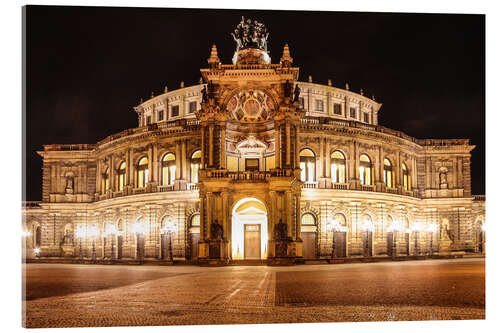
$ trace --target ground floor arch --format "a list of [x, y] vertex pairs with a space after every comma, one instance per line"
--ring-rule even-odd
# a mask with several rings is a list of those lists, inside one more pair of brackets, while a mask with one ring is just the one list
[[262, 260], [267, 258], [268, 250], [268, 223], [267, 210], [265, 204], [260, 200], [253, 197], [240, 199], [233, 207], [231, 218], [231, 255], [233, 260]]

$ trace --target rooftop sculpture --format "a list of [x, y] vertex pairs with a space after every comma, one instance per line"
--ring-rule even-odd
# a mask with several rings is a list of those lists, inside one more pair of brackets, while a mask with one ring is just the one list
[[237, 26], [235, 30], [231, 34], [236, 43], [237, 51], [243, 49], [252, 48], [256, 48], [268, 52], [267, 47], [267, 41], [269, 34], [264, 24], [259, 22], [256, 20], [247, 19], [246, 21], [243, 15], [240, 22]]

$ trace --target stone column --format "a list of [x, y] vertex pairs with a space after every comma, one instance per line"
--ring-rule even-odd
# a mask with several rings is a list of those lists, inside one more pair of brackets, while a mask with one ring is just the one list
[[222, 169], [226, 169], [226, 132], [225, 123], [221, 123], [220, 126], [221, 135], [220, 136], [220, 143], [221, 147], [220, 152], [220, 166]]
[[205, 154], [206, 153], [205, 148], [205, 126], [202, 126], [201, 129], [201, 168], [204, 169], [206, 168]]
[[281, 163], [280, 161], [281, 154], [280, 131], [280, 124], [277, 122], [275, 122], [275, 167], [277, 168], [281, 168]]
[[286, 167], [290, 167], [290, 151], [291, 147], [290, 142], [290, 125], [289, 121], [286, 121], [285, 127], [286, 125]]
[[331, 173], [331, 153], [330, 142], [328, 138], [325, 139], [326, 143], [325, 162], [325, 176], [326, 178], [330, 178], [330, 183], [331, 181], [332, 176]]
[[113, 191], [115, 190], [115, 186], [114, 188], [115, 183], [114, 176], [115, 178], [114, 161], [113, 155], [110, 155], [109, 158], [109, 170], [110, 170], [109, 174], [109, 178], [110, 190]]
[[324, 166], [325, 161], [324, 152], [324, 143], [325, 139], [324, 138], [320, 138], [319, 141], [320, 145], [319, 146], [319, 163], [317, 163], [318, 167], [317, 170], [318, 178], [323, 178], [325, 177]]
[[209, 127], [209, 166], [210, 168], [213, 167], [213, 129], [213, 124], [210, 124]]
[[[101, 194], [102, 194], [101, 191], [102, 187], [101, 186], [102, 179], [100, 178], [102, 177], [101, 164], [102, 163], [100, 159], [97, 159], [96, 162], [96, 193]], [[55, 171], [54, 169], [56, 168], [52, 167], [52, 170]], [[51, 192], [55, 192], [53, 188]], [[51, 179], [54, 179], [54, 176], [52, 176]]]
[[181, 179], [181, 161], [182, 157], [181, 150], [181, 146], [179, 141], [176, 141], [175, 144], [175, 162], [176, 166], [175, 175], [175, 179], [176, 181]]
[[129, 152], [130, 155], [129, 160], [129, 164], [127, 169], [130, 170], [129, 173], [129, 177], [127, 177], [127, 180], [130, 186], [133, 187], [134, 187], [135, 183], [135, 172], [134, 157], [134, 153], [133, 149], [130, 149]]
[[148, 161], [148, 174], [149, 172], [148, 180], [148, 184], [152, 182], [153, 181], [152, 177], [153, 173], [153, 159], [152, 144], [149, 144], [148, 147], [147, 155]]
[[300, 145], [299, 147], [300, 142], [299, 138], [300, 128], [300, 121], [299, 123], [295, 125], [296, 132], [295, 135], [295, 163], [294, 168], [299, 168], [300, 166]]
[[187, 155], [186, 141], [184, 138], [181, 142], [181, 155], [180, 159], [182, 167], [181, 178], [187, 181], [188, 179], [188, 166], [189, 158]]
[[155, 182], [153, 183], [158, 184], [159, 182], [158, 171], [159, 173], [159, 163], [158, 158], [159, 160], [158, 152], [158, 148], [157, 143], [153, 143], [151, 148], [152, 150], [152, 182]]

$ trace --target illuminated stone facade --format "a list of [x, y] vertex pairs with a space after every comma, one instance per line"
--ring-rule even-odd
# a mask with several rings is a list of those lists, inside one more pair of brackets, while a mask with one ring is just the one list
[[186, 261], [196, 263], [227, 263], [233, 260], [264, 259], [273, 264], [301, 262], [306, 259], [443, 254], [454, 252], [484, 252], [485, 197], [471, 195], [470, 151], [474, 148], [467, 139], [420, 140], [377, 124], [381, 104], [359, 93], [329, 85], [297, 81], [299, 72], [286, 45], [279, 63], [273, 64], [265, 51], [257, 48], [242, 48], [235, 53], [234, 64], [221, 64], [214, 45], [206, 69], [201, 69], [202, 84], [164, 92], [136, 106], [139, 126], [111, 135], [95, 144], [65, 145], [46, 145], [39, 154], [43, 159], [43, 180], [42, 201], [24, 203], [23, 211], [27, 257], [54, 258], [60, 257], [89, 260], [162, 261]]

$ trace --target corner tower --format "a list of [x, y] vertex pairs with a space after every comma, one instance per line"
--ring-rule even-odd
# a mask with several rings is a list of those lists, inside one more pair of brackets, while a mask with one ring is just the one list
[[[279, 64], [272, 64], [267, 49], [268, 32], [264, 24], [243, 18], [232, 34], [236, 44], [236, 51], [233, 57], [233, 64], [221, 64], [217, 49], [213, 46], [208, 60], [209, 68], [201, 69], [203, 83], [201, 109], [195, 113], [201, 124], [201, 166], [199, 179], [201, 224], [199, 250], [199, 261], [213, 263], [237, 259], [259, 259], [274, 263], [293, 262], [302, 256], [302, 242], [300, 234], [300, 194], [301, 190], [298, 142], [300, 119], [305, 115], [299, 101], [300, 89], [296, 83], [300, 69], [292, 66], [293, 60], [286, 44]], [[241, 219], [242, 211], [237, 211], [239, 218], [233, 215], [236, 207], [246, 207], [240, 203], [243, 199], [247, 206], [254, 202], [256, 207], [248, 207], [247, 211], [266, 211], [266, 224], [261, 220], [254, 223], [236, 223], [235, 219]], [[257, 224], [262, 232], [256, 235], [261, 241], [254, 241], [247, 231]], [[251, 246], [257, 246], [261, 245], [259, 251]]]

